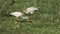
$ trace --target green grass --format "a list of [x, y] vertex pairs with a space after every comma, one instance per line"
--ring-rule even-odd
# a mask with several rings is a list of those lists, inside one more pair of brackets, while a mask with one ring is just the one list
[[[5, 9], [4, 7], [2, 11], [2, 8], [0, 8], [1, 9], [0, 12], [0, 34], [60, 34], [60, 0], [13, 0], [16, 2], [12, 4], [14, 5], [8, 6], [10, 7], [6, 6]], [[32, 22], [21, 22], [19, 21], [23, 19], [18, 18], [20, 19], [16, 19], [16, 17], [9, 16], [7, 15], [3, 15], [5, 14], [9, 14], [11, 12], [18, 10], [22, 11], [24, 9], [28, 7], [30, 7], [31, 6], [37, 7], [40, 9], [38, 11], [34, 12], [34, 14], [32, 16], [28, 15], [30, 18]], [[2, 6], [1, 5], [0, 3], [0, 5], [1, 7], [5, 4], [2, 4]], [[2, 3], [4, 2], [0, 2]], [[0, 1], [1, 1], [2, 0], [0, 0]], [[6, 3], [6, 5], [7, 5], [7, 4]]]

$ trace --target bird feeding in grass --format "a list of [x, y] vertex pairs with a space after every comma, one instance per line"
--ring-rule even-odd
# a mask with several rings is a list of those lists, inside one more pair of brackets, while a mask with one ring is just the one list
[[11, 12], [10, 15], [14, 16], [18, 18], [18, 17], [22, 17], [23, 15], [23, 13], [19, 12]]
[[24, 13], [29, 14], [29, 13], [31, 14], [35, 13], [33, 12], [39, 9], [35, 7], [28, 7], [27, 9], [23, 10]]
[[19, 17], [23, 19], [26, 19], [27, 22], [29, 19], [29, 17], [27, 16], [23, 16], [23, 13], [21, 12], [16, 12], [18, 11], [14, 12], [11, 12], [10, 15], [15, 16], [17, 19]]

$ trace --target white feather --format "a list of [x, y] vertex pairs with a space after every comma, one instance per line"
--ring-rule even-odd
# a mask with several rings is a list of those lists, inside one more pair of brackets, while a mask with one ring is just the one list
[[22, 17], [23, 15], [23, 13], [19, 12], [11, 12], [10, 14], [16, 17]]
[[26, 14], [31, 13], [33, 14], [34, 11], [39, 9], [35, 7], [30, 7], [26, 9], [26, 11], [27, 9]]
[[28, 16], [25, 16], [24, 18], [23, 13], [19, 12], [12, 12], [9, 14], [18, 18], [19, 17], [21, 17], [23, 19], [28, 19]]

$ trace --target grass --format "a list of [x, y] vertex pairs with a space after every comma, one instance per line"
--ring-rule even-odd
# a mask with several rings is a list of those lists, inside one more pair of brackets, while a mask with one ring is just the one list
[[[7, 7], [7, 6], [3, 9], [6, 9], [2, 11], [2, 10], [1, 8], [0, 15], [0, 34], [60, 34], [60, 0], [14, 0], [14, 2], [12, 6]], [[23, 20], [21, 19], [16, 19], [16, 17], [8, 16], [3, 14], [8, 14], [13, 11], [18, 10], [22, 11], [24, 9], [28, 7], [31, 7], [29, 6], [34, 6], [39, 8], [39, 11], [36, 11], [32, 16], [28, 15], [32, 21], [33, 22], [20, 22], [20, 20]]]

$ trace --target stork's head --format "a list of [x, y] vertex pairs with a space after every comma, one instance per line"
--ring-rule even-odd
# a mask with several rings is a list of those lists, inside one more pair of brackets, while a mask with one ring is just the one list
[[27, 16], [21, 18], [26, 20], [25, 21], [29, 22], [30, 21], [31, 21], [29, 17]]
[[24, 16], [24, 17], [21, 18], [23, 19], [29, 19], [29, 17], [28, 16]]
[[25, 14], [27, 12], [26, 9], [23, 9], [23, 13]]

